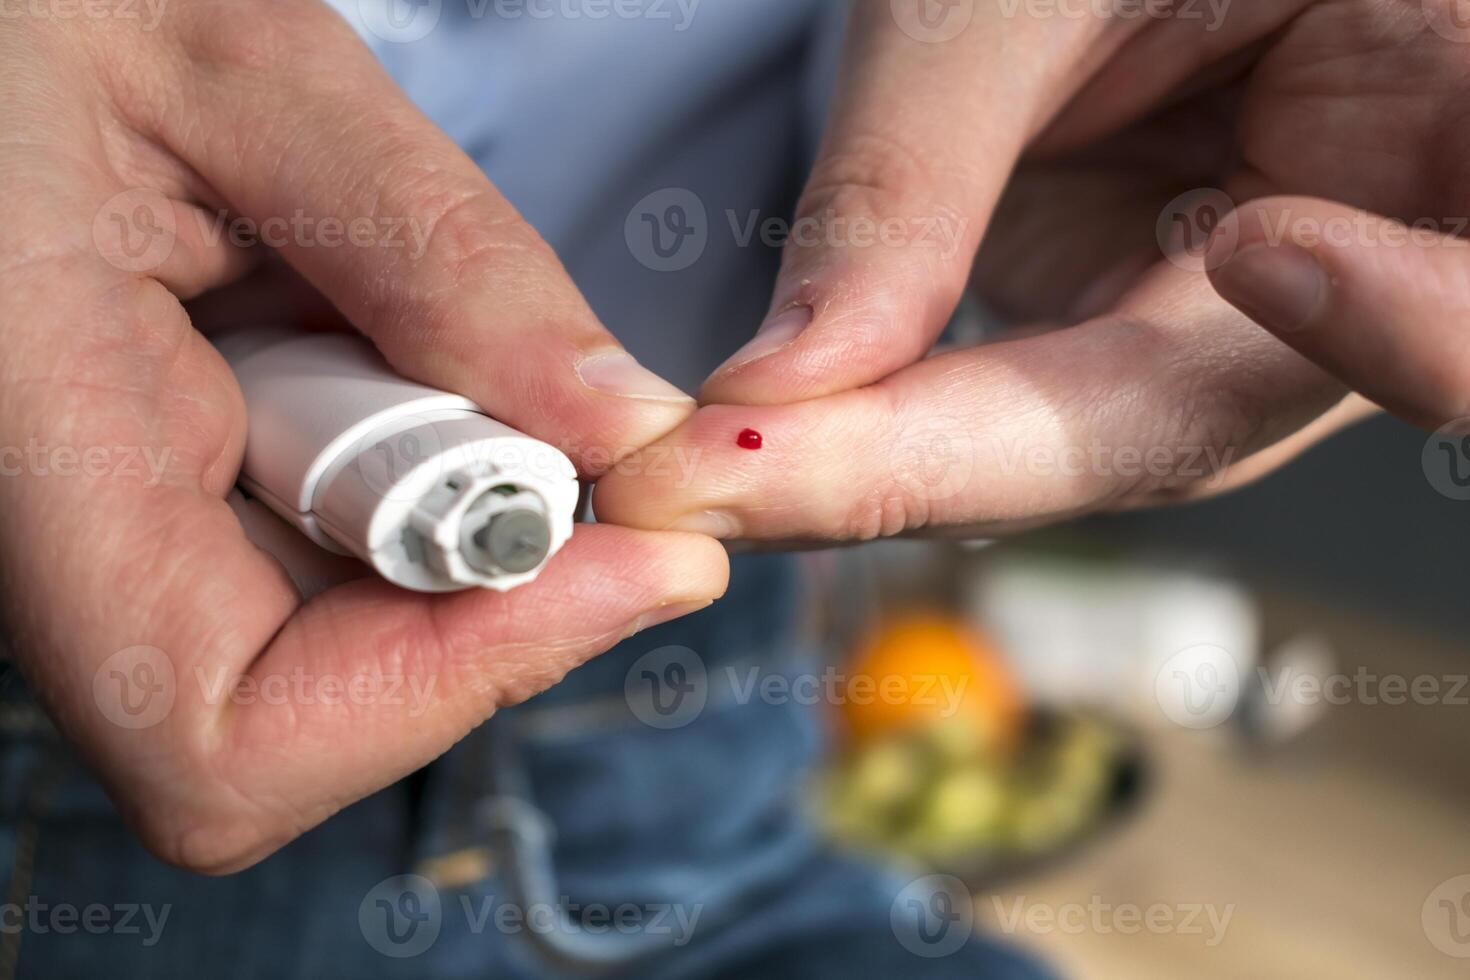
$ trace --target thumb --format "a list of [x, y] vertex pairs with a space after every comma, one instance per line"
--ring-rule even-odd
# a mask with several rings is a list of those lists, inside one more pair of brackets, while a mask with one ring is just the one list
[[996, 201], [1024, 147], [1078, 84], [1079, 64], [1107, 23], [1103, 18], [1040, 18], [969, 0], [948, 2], [937, 20], [929, 0], [897, 0], [854, 4], [837, 97], [819, 155], [791, 226], [770, 313], [755, 338], [716, 371], [701, 392], [706, 401], [740, 404], [789, 403], [871, 383], [924, 356], [948, 321], [965, 289], [971, 265]]
[[565, 449], [586, 476], [595, 477], [623, 455], [669, 431], [693, 411], [694, 400], [635, 361], [598, 319], [552, 250], [462, 150], [410, 103], [344, 21], [324, 5], [304, 5], [290, 20], [243, 13], [224, 31], [216, 5], [195, 4], [172, 23], [193, 63], [181, 66], [171, 92], [188, 93], [181, 112], [163, 104], [146, 123], [149, 134], [191, 166], [232, 209], [379, 348], [400, 374], [469, 397], [506, 424]]
[[1211, 280], [1219, 294], [1276, 336], [1362, 394], [1409, 421], [1432, 428], [1470, 413], [1470, 332], [1463, 326], [1470, 318], [1470, 241], [1449, 233], [1437, 222], [1406, 223], [1319, 199], [1278, 197], [1258, 200], [1240, 208], [1218, 228], [1209, 258]]

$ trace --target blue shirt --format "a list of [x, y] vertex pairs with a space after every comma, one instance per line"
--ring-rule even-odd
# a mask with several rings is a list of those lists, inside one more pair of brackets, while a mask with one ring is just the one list
[[[813, 149], [839, 39], [845, 5], [812, 0], [333, 0], [416, 104], [483, 167], [492, 180], [559, 253], [577, 283], [609, 328], [648, 367], [690, 390], [752, 334], [766, 311], [779, 252], [747, 233], [756, 219], [789, 218]], [[659, 262], [648, 237], [661, 232], [673, 244], [669, 207], [692, 201], [703, 209], [685, 207], [687, 239], [674, 262]]]

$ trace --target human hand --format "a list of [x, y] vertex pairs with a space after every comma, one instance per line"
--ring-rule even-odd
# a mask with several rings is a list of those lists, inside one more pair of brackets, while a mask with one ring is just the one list
[[[728, 538], [843, 540], [903, 533], [994, 533], [1094, 510], [1212, 492], [1252, 478], [1372, 407], [1256, 327], [1212, 290], [1202, 271], [1223, 261], [1230, 245], [1205, 257], [1201, 199], [1221, 217], [1239, 202], [1269, 194], [1317, 194], [1407, 220], [1465, 212], [1451, 181], [1425, 177], [1453, 173], [1458, 157], [1451, 134], [1467, 66], [1445, 4], [1405, 5], [1359, 0], [1284, 3], [1237, 0], [1212, 29], [1204, 21], [1030, 17], [1026, 4], [972, 7], [974, 20], [955, 36], [927, 44], [886, 4], [859, 5], [838, 104], [799, 215], [849, 230], [860, 222], [911, 231], [875, 245], [825, 236], [788, 244], [766, 333], [712, 376], [701, 395], [707, 406], [657, 448], [699, 455], [694, 478], [676, 485], [646, 472], [613, 473], [598, 486], [598, 515], [634, 526], [696, 528]], [[1030, 325], [1017, 338], [911, 363], [929, 349], [967, 285], [992, 306]], [[748, 425], [766, 435], [761, 454], [739, 452], [732, 435]], [[1186, 219], [1187, 241], [1158, 237], [1175, 218]]]
[[534, 584], [507, 594], [409, 595], [368, 577], [303, 604], [280, 567], [248, 542], [225, 500], [239, 467], [246, 425], [240, 392], [223, 360], [193, 327], [180, 302], [241, 276], [263, 249], [242, 247], [239, 221], [246, 221], [409, 377], [469, 396], [506, 423], [565, 448], [587, 478], [683, 421], [694, 403], [632, 361], [598, 322], [551, 252], [469, 160], [410, 105], [343, 21], [317, 3], [171, 1], [155, 25], [117, 15], [56, 19], [31, 11], [0, 31], [0, 175], [0, 465], [0, 612], [24, 673], [64, 733], [78, 746], [140, 837], [162, 859], [205, 872], [225, 872], [249, 865], [345, 805], [429, 762], [500, 706], [527, 698], [632, 631], [706, 604], [723, 591], [728, 567], [720, 547], [698, 537], [584, 526]]

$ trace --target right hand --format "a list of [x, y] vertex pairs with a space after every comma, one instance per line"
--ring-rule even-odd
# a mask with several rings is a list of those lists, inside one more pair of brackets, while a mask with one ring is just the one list
[[[1211, 494], [1258, 477], [1327, 434], [1375, 410], [1341, 383], [1376, 389], [1333, 362], [1330, 338], [1291, 340], [1314, 364], [1254, 324], [1264, 277], [1226, 265], [1211, 279], [1159, 231], [1182, 218], [1201, 246], [1211, 211], [1186, 204], [1208, 187], [1226, 188], [1256, 230], [1353, 221], [1363, 207], [1368, 228], [1466, 213], [1458, 144], [1470, 64], [1452, 0], [1245, 0], [1219, 5], [864, 0], [856, 3], [834, 107], [785, 252], [764, 328], [704, 384], [702, 410], [649, 453], [701, 459], [695, 477], [678, 481], [626, 466], [598, 486], [598, 516], [628, 526], [695, 530], [743, 542], [846, 541], [908, 534], [992, 535], [1099, 511]], [[928, 355], [967, 290], [1022, 328], [997, 342]], [[1444, 300], [1438, 262], [1396, 263], [1380, 248], [1331, 268], [1401, 274], [1401, 291]], [[760, 454], [739, 450], [734, 436], [748, 426], [765, 434]], [[1418, 362], [1405, 358], [1374, 369], [1417, 375]], [[1221, 216], [1233, 213], [1230, 197], [1203, 193]]]
[[[283, 239], [279, 254], [410, 378], [469, 396], [506, 423], [567, 449], [587, 479], [684, 421], [694, 403], [634, 362], [599, 323], [552, 253], [463, 153], [411, 106], [344, 22], [323, 5], [295, 0], [170, 0], [160, 21], [23, 14], [0, 31], [0, 176], [0, 576], [0, 614], [25, 676], [147, 845], [163, 859], [205, 872], [247, 867], [343, 806], [429, 762], [500, 706], [527, 698], [636, 629], [704, 605], [723, 592], [728, 566], [719, 545], [696, 536], [584, 526], [536, 583], [506, 595], [475, 591], [444, 597], [413, 596], [368, 577], [303, 604], [279, 566], [249, 543], [224, 499], [238, 470], [246, 429], [240, 393], [224, 361], [193, 327], [181, 301], [238, 278], [264, 249], [239, 247], [219, 232], [218, 215], [240, 216]], [[216, 684], [300, 678], [400, 693], [364, 703], [342, 696], [222, 698]], [[172, 705], [149, 720], [148, 695]]]

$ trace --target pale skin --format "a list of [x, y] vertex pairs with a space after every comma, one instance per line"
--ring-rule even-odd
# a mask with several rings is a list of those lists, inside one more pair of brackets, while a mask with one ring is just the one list
[[[153, 32], [125, 22], [21, 18], [0, 31], [0, 175], [0, 445], [131, 446], [169, 452], [161, 483], [116, 473], [65, 477], [27, 472], [0, 479], [0, 610], [29, 681], [151, 851], [184, 867], [220, 874], [250, 865], [338, 810], [435, 758], [498, 707], [524, 700], [633, 631], [704, 606], [724, 592], [728, 563], [714, 536], [769, 541], [1004, 529], [1201, 490], [1191, 477], [1001, 473], [980, 455], [952, 494], [912, 490], [906, 434], [989, 435], [1060, 451], [1081, 444], [1234, 450], [1235, 467], [1207, 490], [1248, 478], [1367, 410], [1349, 387], [1424, 424], [1466, 413], [1466, 365], [1458, 323], [1470, 292], [1470, 259], [1445, 240], [1403, 248], [1307, 245], [1327, 285], [1286, 325], [1263, 277], [1230, 274], [1255, 241], [1258, 209], [1317, 215], [1366, 207], [1385, 220], [1464, 213], [1454, 124], [1470, 50], [1427, 29], [1417, 2], [1238, 0], [1219, 31], [1193, 36], [1190, 23], [996, 18], [985, 3], [959, 38], [927, 44], [899, 31], [887, 0], [859, 5], [839, 104], [803, 208], [852, 216], [943, 216], [958, 230], [955, 249], [792, 247], [772, 310], [811, 309], [805, 331], [711, 377], [698, 406], [624, 358], [547, 247], [467, 158], [412, 107], [333, 12], [307, 2], [174, 0]], [[237, 472], [245, 432], [238, 388], [183, 303], [246, 276], [261, 251], [208, 240], [197, 217], [221, 209], [260, 220], [291, 214], [409, 219], [426, 232], [424, 250], [282, 247], [281, 258], [408, 376], [473, 397], [505, 422], [566, 448], [598, 488], [600, 526], [584, 527], [535, 584], [506, 595], [413, 596], [366, 577], [304, 603], [276, 563], [250, 545], [223, 499]], [[427, 711], [408, 705], [237, 704], [205, 698], [193, 668], [259, 679], [303, 667], [323, 674], [435, 678]], [[1207, 276], [1160, 261], [1151, 233], [1160, 206], [1181, 189], [1213, 183], [1247, 199], [1234, 256]], [[1099, 163], [1150, 138], [1135, 122], [1163, 103], [1205, 104], [1225, 83], [1198, 69], [1239, 54], [1246, 101], [1210, 133], [1250, 163], [1217, 175], [1212, 156], [1166, 145], [1123, 173]], [[172, 712], [148, 729], [119, 729], [93, 703], [93, 676], [113, 652], [144, 643], [167, 653], [180, 680]], [[143, 188], [168, 204], [178, 241], [156, 267], [130, 271], [93, 236], [96, 216], [117, 193]], [[954, 303], [968, 285], [1021, 321], [1078, 327], [925, 358]], [[650, 445], [700, 451], [693, 474], [617, 464]], [[738, 450], [733, 437], [748, 425], [764, 433], [762, 452]], [[1022, 268], [1047, 270], [1047, 289], [1027, 289]]]
[[[438, 598], [409, 594], [367, 577], [303, 603], [278, 565], [248, 542], [224, 498], [235, 478], [246, 430], [239, 391], [222, 359], [193, 327], [181, 301], [242, 276], [255, 255], [202, 234], [215, 207], [263, 220], [294, 215], [412, 219], [428, 236], [422, 256], [398, 247], [284, 247], [281, 255], [410, 377], [471, 396], [512, 426], [573, 449], [585, 477], [672, 429], [694, 411], [693, 401], [617, 355], [621, 348], [593, 315], [551, 252], [469, 160], [407, 102], [347, 25], [326, 7], [300, 2], [229, 3], [177, 0], [153, 32], [122, 21], [15, 19], [0, 32], [0, 175], [0, 445], [144, 447], [169, 455], [161, 483], [123, 471], [65, 476], [28, 471], [0, 480], [0, 588], [8, 634], [30, 682], [149, 848], [164, 860], [215, 874], [249, 866], [342, 807], [431, 761], [500, 706], [524, 700], [634, 631], [707, 604], [725, 590], [728, 559], [706, 536], [584, 526], [534, 585], [503, 595], [479, 591]], [[114, 725], [94, 701], [93, 679], [111, 654], [139, 644], [163, 650], [178, 682], [174, 707], [160, 723], [134, 731]], [[158, 267], [129, 273], [93, 239], [94, 218], [116, 193], [146, 187], [176, 212], [177, 242]], [[314, 676], [433, 684], [429, 704], [210, 699], [219, 670], [260, 681], [302, 669]]]
[[[1373, 408], [1349, 388], [1431, 427], [1468, 412], [1461, 311], [1469, 296], [1470, 252], [1461, 238], [1430, 234], [1406, 248], [1382, 248], [1374, 226], [1467, 215], [1462, 126], [1470, 47], [1430, 26], [1454, 4], [1360, 0], [1236, 0], [1213, 31], [1202, 20], [1026, 16], [1027, 5], [975, 3], [971, 24], [956, 37], [926, 43], [903, 30], [888, 3], [858, 5], [838, 102], [800, 214], [915, 228], [915, 241], [864, 247], [809, 238], [788, 244], [767, 332], [705, 382], [701, 411], [659, 444], [702, 458], [692, 483], [613, 473], [599, 485], [599, 516], [635, 526], [686, 529], [754, 542], [859, 540], [898, 534], [993, 534], [1085, 512], [1210, 493], [1252, 479]], [[1211, 186], [1249, 203], [1234, 219], [1234, 258], [1207, 274], [1166, 262], [1154, 235], [1157, 219], [1176, 194]], [[1244, 263], [1265, 257], [1273, 265], [1301, 232], [1364, 208], [1370, 232], [1308, 246], [1333, 285], [1313, 306], [1309, 326], [1292, 331], [1263, 314], [1271, 284]], [[1028, 328], [1012, 340], [926, 356], [965, 289]], [[740, 452], [732, 436], [747, 425], [764, 433], [762, 453]], [[955, 248], [930, 247], [934, 224], [962, 232]], [[1199, 464], [1211, 458], [1233, 462], [1223, 473]], [[1076, 453], [1109, 452], [1100, 465]], [[806, 328], [791, 335], [791, 308]]]

